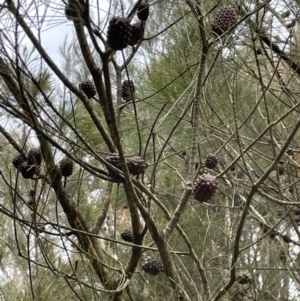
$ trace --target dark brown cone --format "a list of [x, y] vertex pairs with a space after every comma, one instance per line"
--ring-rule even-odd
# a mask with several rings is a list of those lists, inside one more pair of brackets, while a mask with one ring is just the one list
[[23, 177], [23, 178], [28, 179], [34, 178], [33, 177], [35, 173], [35, 168], [32, 164], [31, 166], [26, 163], [28, 162], [23, 162], [25, 163], [20, 164], [18, 169], [21, 173]]
[[258, 49], [255, 49], [256, 54], [258, 55], [262, 55], [263, 53], [261, 49], [260, 48], [256, 48]]
[[287, 235], [283, 235], [282, 238], [284, 241], [284, 242], [288, 243], [292, 242], [291, 238]]
[[132, 80], [124, 80], [122, 84], [122, 97], [124, 101], [128, 102], [132, 100], [135, 92], [135, 88], [134, 84]]
[[36, 190], [34, 189], [30, 189], [29, 194], [31, 197], [35, 197], [36, 193]]
[[12, 162], [15, 168], [19, 170], [20, 165], [27, 162], [27, 158], [28, 159], [26, 155], [22, 154], [20, 154], [14, 157]]
[[121, 234], [121, 238], [125, 241], [129, 242], [133, 242], [134, 238], [132, 231], [129, 229], [124, 229], [122, 233]]
[[[83, 18], [84, 7], [78, 1], [77, 0], [76, 3], [67, 3], [67, 5], [65, 7], [65, 14], [67, 19], [71, 21], [75, 21], [81, 19], [77, 17], [77, 11], [76, 13], [77, 7], [80, 13], [80, 17]], [[82, 19], [79, 21], [83, 22], [83, 26], [84, 25], [84, 21]]]
[[245, 275], [239, 275], [236, 279], [236, 280], [238, 283], [243, 285], [248, 283], [252, 283], [252, 279], [251, 278], [250, 279], [248, 275], [244, 274]]
[[135, 176], [139, 175], [145, 172], [147, 165], [143, 158], [138, 156], [133, 156], [135, 157], [131, 157], [127, 158], [127, 163], [130, 174], [134, 175]]
[[218, 163], [218, 159], [216, 155], [214, 154], [209, 154], [206, 159], [205, 162], [205, 166], [210, 169], [212, 169], [216, 167]]
[[145, 272], [155, 276], [159, 274], [159, 272], [163, 271], [163, 267], [159, 261], [155, 259], [154, 260], [151, 256], [147, 256], [142, 263], [142, 268]]
[[[147, 165], [143, 158], [138, 156], [132, 156], [134, 157], [130, 157], [126, 158], [129, 173], [135, 176], [142, 174], [146, 170], [147, 166]], [[117, 168], [121, 169], [120, 159], [119, 156], [107, 156], [105, 159], [111, 164]], [[116, 176], [114, 172], [109, 171], [109, 174], [112, 176]]]
[[141, 2], [141, 3], [138, 8], [137, 11], [137, 15], [138, 19], [142, 21], [146, 21], [148, 18], [150, 10], [149, 4], [145, 2]]
[[34, 207], [35, 203], [33, 200], [29, 200], [27, 203], [30, 207]]
[[215, 34], [220, 35], [222, 34], [234, 25], [237, 21], [237, 16], [236, 12], [234, 8], [230, 6], [223, 6], [216, 14], [211, 26], [212, 26], [212, 30]]
[[216, 177], [214, 176], [209, 173], [205, 173], [201, 175], [200, 175], [196, 181], [195, 182], [192, 189], [192, 193], [194, 196], [195, 200], [196, 200], [202, 203], [202, 202], [206, 202], [212, 198], [216, 191], [217, 185], [218, 183]]
[[278, 168], [278, 173], [279, 175], [283, 175], [285, 170], [284, 167], [285, 166], [279, 165]]
[[36, 165], [40, 166], [42, 161], [42, 153], [40, 149], [38, 148], [32, 148], [34, 149], [30, 149], [28, 155], [28, 165]]
[[128, 46], [131, 42], [132, 36], [132, 27], [129, 20], [125, 18], [121, 17], [114, 17], [110, 20], [107, 33], [107, 41], [110, 47], [114, 49], [115, 50], [122, 50]]
[[71, 176], [73, 172], [74, 163], [72, 159], [69, 159], [65, 162], [67, 163], [62, 162], [60, 163], [60, 167], [62, 176], [67, 177]]
[[295, 26], [296, 24], [296, 19], [293, 19], [291, 22], [286, 25], [287, 28], [291, 28]]
[[269, 237], [272, 239], [274, 239], [278, 234], [276, 231], [272, 230], [269, 232]]
[[96, 94], [96, 89], [92, 81], [88, 80], [85, 81], [79, 84], [79, 89], [80, 89], [86, 94], [87, 98], [91, 98], [95, 96]]
[[[119, 169], [121, 169], [120, 160], [119, 156], [112, 155], [110, 156], [105, 157], [105, 160], [109, 163], [115, 167]], [[114, 182], [120, 183], [124, 181], [123, 180], [118, 174], [114, 172], [110, 169], [108, 167], [108, 175], [113, 178], [114, 178]]]
[[293, 209], [292, 209], [295, 215], [300, 215], [300, 208], [296, 206], [294, 206]]
[[137, 44], [140, 39], [141, 41], [143, 34], [143, 29], [141, 21], [136, 23], [132, 24], [132, 35], [130, 45], [133, 46]]
[[112, 155], [110, 156], [105, 157], [105, 160], [109, 162], [107, 163], [109, 163], [115, 167], [121, 169], [120, 160], [119, 156]]

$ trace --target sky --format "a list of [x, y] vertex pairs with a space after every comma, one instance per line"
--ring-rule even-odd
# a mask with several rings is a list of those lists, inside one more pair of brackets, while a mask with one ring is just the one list
[[[41, 0], [33, 3], [38, 3], [35, 7], [30, 0], [24, 0], [28, 3], [28, 14], [33, 21], [34, 24], [41, 23], [43, 20], [43, 25], [42, 30], [40, 36], [42, 41], [42, 45], [53, 60], [57, 63], [59, 62], [61, 58], [59, 52], [59, 48], [63, 43], [67, 36], [71, 38], [74, 35], [73, 22], [67, 19], [65, 15], [64, 5], [63, 1], [59, 0], [55, 0], [51, 1], [47, 0]], [[100, 10], [100, 17], [107, 13], [108, 7], [108, 1], [101, 0], [99, 5], [101, 5]], [[96, 15], [96, 1], [91, 0], [90, 3], [92, 8], [91, 15]], [[36, 35], [38, 31], [34, 29], [34, 26], [30, 26]], [[24, 43], [30, 44], [29, 39], [25, 38]]]

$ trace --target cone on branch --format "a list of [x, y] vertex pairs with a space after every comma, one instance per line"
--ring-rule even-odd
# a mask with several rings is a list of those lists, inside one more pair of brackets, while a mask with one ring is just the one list
[[[147, 164], [142, 157], [137, 156], [133, 156], [131, 157], [127, 157], [126, 160], [129, 172], [131, 174], [135, 176], [139, 175], [145, 172], [146, 169], [148, 165]], [[109, 156], [108, 156], [104, 159], [109, 163], [119, 169], [121, 169], [121, 165], [119, 156], [113, 155]], [[109, 174], [112, 176], [116, 176], [116, 175], [113, 171], [112, 173], [109, 169]]]
[[85, 81], [79, 84], [79, 89], [81, 89], [89, 99], [95, 96], [96, 94], [96, 89], [92, 81], [88, 80]]
[[200, 175], [196, 181], [195, 182], [192, 188], [192, 193], [194, 197], [194, 199], [202, 203], [202, 202], [206, 202], [210, 200], [213, 196], [215, 194], [218, 183], [216, 177], [212, 175], [209, 173], [205, 173], [201, 175]]
[[240, 284], [242, 285], [250, 283], [250, 284], [254, 282], [253, 281], [251, 278], [250, 279], [248, 275], [244, 274], [242, 275], [240, 275], [236, 277], [236, 281]]
[[142, 22], [139, 22], [132, 24], [132, 35], [130, 44], [131, 46], [135, 46], [138, 42], [138, 41], [142, 39], [143, 33], [143, 29]]
[[32, 179], [35, 174], [35, 166], [33, 165], [28, 165], [28, 163], [27, 162], [23, 162], [22, 165], [21, 163], [18, 169], [21, 173], [23, 177], [23, 178], [28, 179]]
[[124, 80], [122, 84], [122, 97], [124, 101], [128, 102], [132, 100], [135, 92], [135, 87], [133, 81], [129, 79], [130, 80]]
[[129, 173], [135, 176], [137, 176], [144, 173], [148, 165], [146, 163], [142, 157], [136, 156], [131, 157], [127, 158], [127, 163], [129, 171]]
[[286, 25], [287, 28], [291, 28], [295, 26], [296, 24], [296, 19], [293, 19], [291, 22]]
[[129, 20], [127, 18], [119, 17], [114, 17], [110, 20], [107, 33], [107, 41], [110, 47], [114, 49], [115, 50], [122, 50], [128, 46], [131, 42], [132, 38], [132, 27]]
[[142, 1], [139, 6], [137, 10], [137, 15], [138, 19], [142, 21], [146, 21], [147, 20], [149, 16], [150, 8], [149, 4], [146, 2]]
[[210, 154], [208, 155], [207, 156], [205, 162], [205, 166], [210, 169], [212, 169], [216, 167], [218, 163], [218, 159], [216, 155], [214, 154]]
[[68, 177], [72, 175], [74, 166], [74, 161], [71, 159], [67, 159], [67, 161], [62, 161], [60, 164], [60, 170], [63, 177]]
[[28, 159], [26, 155], [24, 154], [20, 154], [14, 157], [12, 162], [15, 168], [19, 170], [21, 165], [22, 164], [28, 161], [26, 160]]
[[32, 149], [30, 153], [30, 157], [29, 157], [24, 154], [20, 154], [14, 157], [13, 161], [12, 162], [14, 166], [21, 174], [23, 178], [27, 179], [31, 179], [35, 176], [34, 175], [39, 173], [38, 164], [38, 163], [41, 164], [41, 155], [40, 150], [36, 149]]
[[285, 171], [284, 166], [280, 165], [278, 167], [278, 173], [279, 175], [283, 175]]
[[33, 148], [29, 150], [28, 155], [28, 161], [27, 159], [28, 165], [36, 165], [40, 166], [42, 162], [42, 153], [40, 148]]
[[[65, 7], [65, 15], [68, 20], [73, 21], [79, 20], [84, 23], [82, 24], [85, 25], [84, 20], [80, 19], [81, 18], [83, 18], [84, 7], [83, 6], [79, 1], [76, 1], [76, 3], [72, 2], [73, 3], [68, 2]], [[80, 15], [80, 18], [77, 15], [77, 9]]]
[[163, 266], [158, 260], [154, 259], [150, 256], [148, 256], [143, 260], [142, 264], [142, 268], [145, 272], [150, 274], [154, 276], [158, 275], [160, 272], [164, 270]]
[[284, 242], [288, 243], [292, 242], [292, 241], [290, 237], [291, 236], [285, 235], [283, 235], [282, 238]]
[[291, 12], [292, 11], [286, 10], [288, 11], [284, 11], [281, 15], [282, 18], [286, 18], [290, 16]]
[[133, 242], [134, 238], [132, 231], [129, 229], [124, 229], [120, 236], [121, 236], [121, 238], [125, 241], [129, 242]]
[[223, 6], [217, 12], [211, 25], [213, 33], [217, 35], [221, 35], [235, 24], [236, 24], [237, 20], [237, 14], [234, 8], [230, 6]]
[[292, 211], [293, 211], [295, 215], [300, 215], [300, 208], [298, 206], [294, 206], [292, 209]]

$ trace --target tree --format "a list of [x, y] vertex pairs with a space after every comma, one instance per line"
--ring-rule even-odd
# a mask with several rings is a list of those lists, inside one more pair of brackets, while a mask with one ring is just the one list
[[[299, 172], [298, 138], [299, 118], [297, 43], [297, 2], [252, 2], [204, 3], [197, 1], [141, 2], [130, 3], [110, 1], [106, 9], [101, 1], [38, 2], [5, 0], [1, 5], [2, 17], [0, 68], [1, 83], [0, 104], [2, 120], [0, 131], [3, 136], [1, 179], [1, 222], [5, 230], [0, 259], [3, 275], [11, 275], [2, 288], [6, 298], [22, 300], [258, 300], [298, 300], [299, 205], [297, 192]], [[63, 63], [56, 62], [44, 48], [44, 31], [51, 25], [58, 29], [70, 23], [74, 36], [65, 40], [60, 50]]]

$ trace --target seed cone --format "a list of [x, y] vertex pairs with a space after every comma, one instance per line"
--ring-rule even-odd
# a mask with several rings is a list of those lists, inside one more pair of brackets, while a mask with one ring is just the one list
[[122, 97], [124, 101], [128, 102], [132, 100], [135, 92], [135, 88], [134, 84], [132, 80], [124, 80], [122, 84]]
[[195, 200], [196, 200], [202, 203], [202, 202], [206, 202], [212, 198], [216, 191], [216, 190], [218, 183], [216, 177], [212, 175], [209, 173], [205, 173], [201, 175], [200, 175], [196, 181], [195, 182], [192, 189], [192, 193], [194, 196]]
[[27, 159], [28, 165], [36, 165], [40, 166], [42, 161], [42, 154], [41, 149], [37, 148], [33, 148], [29, 150], [28, 157], [28, 161]]
[[285, 171], [284, 166], [280, 165], [278, 167], [278, 171], [279, 175], [283, 175]]
[[107, 33], [107, 41], [111, 48], [115, 50], [122, 50], [128, 46], [131, 42], [132, 36], [132, 27], [129, 20], [125, 18], [121, 17], [114, 17], [110, 20]]
[[120, 161], [120, 160], [119, 156], [112, 155], [110, 156], [105, 157], [105, 161], [106, 160], [112, 165], [118, 168], [121, 168]]
[[79, 89], [80, 89], [85, 93], [88, 98], [91, 98], [95, 96], [96, 94], [96, 89], [92, 81], [88, 80], [85, 81], [79, 84]]
[[288, 243], [292, 242], [291, 238], [287, 235], [283, 235], [282, 238], [284, 241], [284, 242]]
[[205, 162], [205, 166], [210, 169], [212, 169], [216, 167], [218, 163], [218, 159], [216, 155], [214, 154], [209, 154], [206, 159]]
[[[129, 173], [135, 176], [139, 175], [145, 172], [147, 165], [143, 158], [138, 156], [132, 156], [134, 157], [130, 157], [126, 158], [127, 164], [129, 171]], [[113, 156], [108, 156], [105, 158], [109, 163], [118, 168], [121, 169], [120, 159], [119, 156], [117, 156], [111, 155]], [[116, 176], [114, 172], [109, 171], [109, 174], [112, 176]]]
[[130, 45], [133, 46], [137, 44], [140, 39], [142, 39], [143, 33], [143, 29], [141, 21], [136, 23], [132, 24], [132, 35]]
[[211, 26], [212, 26], [212, 30], [215, 34], [220, 35], [224, 32], [226, 31], [234, 25], [237, 21], [237, 16], [236, 12], [234, 8], [230, 6], [223, 6], [216, 14]]
[[129, 229], [124, 229], [122, 233], [121, 234], [121, 238], [125, 241], [129, 242], [133, 242], [134, 237], [132, 231]]
[[298, 206], [294, 206], [292, 209], [292, 211], [293, 211], [295, 215], [300, 215], [300, 208]]
[[159, 274], [159, 272], [163, 271], [163, 267], [159, 261], [155, 259], [154, 260], [151, 256], [147, 256], [142, 263], [142, 268], [145, 272], [155, 276]]
[[132, 175], [136, 176], [141, 174], [144, 173], [147, 167], [147, 165], [143, 158], [138, 156], [135, 156], [127, 158], [127, 162], [129, 171]]
[[27, 162], [27, 156], [23, 154], [20, 154], [14, 157], [12, 162], [15, 168], [19, 170], [21, 164]]
[[148, 18], [150, 9], [149, 4], [145, 2], [141, 2], [141, 3], [138, 8], [137, 11], [137, 15], [138, 19], [142, 21], [146, 21]]
[[[78, 8], [80, 15], [80, 17], [83, 18], [83, 15], [84, 9], [83, 5], [76, 1], [76, 3], [70, 3], [69, 1], [65, 7], [65, 14], [67, 19], [72, 21], [77, 20], [79, 19], [76, 12]], [[84, 21], [82, 19], [82, 21], [84, 25]]]
[[252, 279], [251, 278], [250, 279], [248, 275], [244, 274], [245, 275], [240, 275], [236, 277], [236, 280], [238, 283], [243, 285], [248, 283], [252, 283]]
[[32, 164], [31, 166], [26, 162], [22, 162], [24, 163], [20, 164], [18, 169], [21, 173], [23, 177], [23, 178], [28, 179], [34, 178], [33, 177], [35, 173], [35, 168]]
[[74, 162], [72, 159], [69, 159], [65, 162], [61, 162], [60, 165], [61, 172], [62, 176], [67, 177], [71, 176], [73, 172]]

